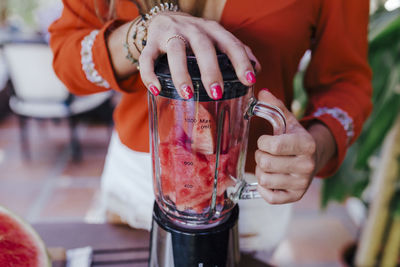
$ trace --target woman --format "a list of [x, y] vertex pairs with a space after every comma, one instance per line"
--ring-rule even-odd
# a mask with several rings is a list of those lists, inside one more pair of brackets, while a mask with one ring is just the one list
[[[260, 184], [259, 191], [264, 199], [271, 204], [290, 203], [302, 198], [314, 176], [326, 177], [334, 173], [342, 161], [348, 147], [360, 133], [363, 124], [371, 109], [371, 73], [367, 63], [367, 44], [368, 0], [288, 0], [276, 1], [254, 0], [245, 1], [235, 0], [179, 1], [180, 12], [170, 11], [158, 12], [146, 23], [147, 45], [142, 45], [143, 38], [130, 34], [144, 31], [134, 19], [139, 15], [137, 5], [129, 0], [106, 1], [84, 0], [64, 0], [64, 10], [61, 18], [50, 27], [52, 48], [54, 52], [54, 68], [59, 77], [74, 94], [88, 94], [112, 89], [122, 93], [122, 98], [116, 109], [114, 116], [117, 134], [111, 142], [103, 176], [102, 187], [109, 208], [135, 227], [149, 228], [152, 199], [150, 172], [150, 159], [148, 153], [148, 122], [146, 89], [157, 96], [161, 88], [154, 72], [154, 60], [161, 54], [167, 54], [175, 87], [183, 97], [190, 98], [193, 94], [191, 81], [186, 68], [185, 55], [187, 46], [194, 52], [199, 63], [203, 82], [211, 98], [220, 99], [223, 93], [223, 84], [216, 60], [215, 52], [217, 48], [229, 56], [242, 83], [248, 85], [255, 85], [259, 100], [277, 105], [283, 110], [287, 118], [287, 133], [279, 136], [262, 135], [266, 128], [264, 120], [256, 120], [251, 122], [246, 170], [255, 174]], [[299, 123], [288, 109], [293, 98], [292, 84], [299, 62], [306, 50], [311, 50], [312, 56], [305, 78], [305, 87], [309, 95], [309, 106], [305, 117]], [[256, 61], [257, 77], [249, 60]], [[137, 68], [136, 59], [140, 64], [140, 76]], [[126, 42], [135, 36], [134, 43]], [[266, 86], [270, 91], [258, 90]]]

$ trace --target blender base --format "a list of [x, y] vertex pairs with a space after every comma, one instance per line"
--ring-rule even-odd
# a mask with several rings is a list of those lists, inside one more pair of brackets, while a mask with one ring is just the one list
[[237, 205], [233, 209], [226, 221], [214, 227], [205, 229], [189, 229], [181, 227], [171, 222], [155, 203], [153, 211], [153, 216], [150, 246], [150, 258], [149, 267], [185, 267], [189, 266], [200, 267], [235, 267], [239, 265], [240, 255], [238, 240], [238, 219], [239, 209]]

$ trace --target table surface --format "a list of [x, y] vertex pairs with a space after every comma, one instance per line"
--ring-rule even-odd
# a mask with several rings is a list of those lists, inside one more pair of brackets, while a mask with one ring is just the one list
[[[133, 229], [125, 225], [107, 224], [66, 223], [42, 223], [32, 225], [42, 238], [48, 248], [70, 249], [91, 246], [95, 251], [122, 250], [129, 248], [129, 251], [125, 253], [114, 253], [122, 262], [124, 258], [137, 259], [137, 263], [122, 264], [118, 264], [119, 267], [128, 266], [147, 266], [148, 253], [150, 233], [144, 230]], [[258, 260], [247, 254], [242, 254], [241, 259], [240, 266], [253, 267], [265, 267], [269, 265]], [[65, 266], [65, 260], [53, 261], [53, 267]], [[116, 260], [110, 254], [106, 253], [107, 260]]]

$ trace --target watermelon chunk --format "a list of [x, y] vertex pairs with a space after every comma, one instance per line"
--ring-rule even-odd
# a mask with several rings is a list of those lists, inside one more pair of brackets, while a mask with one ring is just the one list
[[[178, 210], [183, 211], [190, 211], [198, 213], [205, 211], [210, 206], [213, 191], [215, 170], [216, 158], [216, 154], [204, 154], [193, 150], [186, 145], [191, 142], [187, 140], [188, 136], [181, 133], [184, 132], [180, 126], [173, 126], [176, 132], [169, 134], [169, 142], [164, 142], [159, 145], [159, 151], [161, 170], [161, 180], [162, 190], [165, 198], [173, 202]], [[223, 195], [227, 187], [235, 185], [229, 175], [236, 176], [236, 171], [235, 166], [237, 165], [239, 146], [237, 145], [228, 150], [228, 153], [221, 154], [219, 163], [218, 172], [217, 204], [223, 204], [224, 199]]]
[[[215, 143], [216, 127], [215, 120], [206, 108], [215, 107], [211, 104], [207, 103], [202, 103], [191, 101], [172, 101], [166, 98], [161, 98], [160, 100], [158, 113], [160, 117], [158, 121], [158, 131], [160, 138], [160, 142], [172, 141], [170, 135], [176, 135], [183, 131], [185, 135], [190, 137], [192, 150], [204, 154], [213, 154], [215, 149]], [[176, 127], [178, 124], [180, 128]], [[172, 139], [176, 140], [176, 138], [172, 138]]]
[[3, 207], [0, 206], [0, 266], [5, 267], [12, 267], [16, 266], [21, 267], [41, 267], [52, 266], [46, 251], [45, 245], [38, 235], [31, 226], [15, 215]]
[[193, 150], [206, 155], [214, 153], [215, 147], [214, 136], [216, 132], [216, 126], [215, 121], [211, 114], [207, 110], [201, 103], [197, 103], [196, 108], [196, 119], [191, 136], [192, 138], [192, 146], [191, 146]]
[[161, 183], [164, 196], [173, 202], [177, 206], [179, 210], [186, 210], [210, 197], [211, 192], [211, 182], [212, 178], [210, 174], [207, 160], [202, 154], [192, 154], [186, 147], [182, 146], [182, 143], [161, 143], [160, 148]]

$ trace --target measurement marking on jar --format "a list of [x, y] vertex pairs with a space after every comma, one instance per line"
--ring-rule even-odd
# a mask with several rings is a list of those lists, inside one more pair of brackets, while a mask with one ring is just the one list
[[185, 118], [185, 122], [194, 123], [198, 122], [197, 121], [197, 119], [193, 118]]
[[184, 184], [185, 189], [186, 188], [190, 188], [189, 189], [193, 188], [193, 185], [191, 184]]
[[205, 125], [201, 125], [200, 129], [201, 128], [202, 129], [211, 129], [211, 125], [209, 124]]
[[185, 161], [182, 163], [186, 166], [193, 166], [194, 165], [193, 162], [189, 161]]

